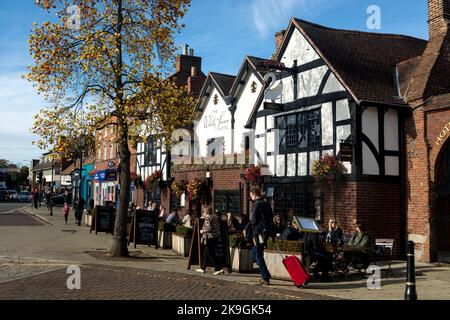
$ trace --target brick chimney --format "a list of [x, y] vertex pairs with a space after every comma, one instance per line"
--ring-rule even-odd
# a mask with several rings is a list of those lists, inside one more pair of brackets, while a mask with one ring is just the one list
[[450, 16], [450, 0], [428, 0], [428, 11], [429, 35], [430, 39], [432, 39], [441, 36], [447, 32], [449, 28]]
[[194, 98], [198, 98], [199, 95], [204, 82], [204, 77], [201, 76], [200, 71], [196, 66], [192, 66], [191, 69], [191, 74], [188, 79], [187, 82], [187, 86], [188, 94], [193, 96]]
[[288, 30], [284, 30], [277, 32], [275, 35], [276, 52], [278, 53], [280, 49], [282, 44], [287, 31]]
[[176, 59], [176, 72], [180, 72], [181, 71], [185, 72], [189, 74], [191, 73], [191, 67], [195, 67], [199, 70], [201, 70], [201, 62], [202, 58], [194, 56], [194, 50], [192, 49], [189, 50], [189, 54], [188, 51], [187, 46], [186, 46], [182, 55], [178, 55]]

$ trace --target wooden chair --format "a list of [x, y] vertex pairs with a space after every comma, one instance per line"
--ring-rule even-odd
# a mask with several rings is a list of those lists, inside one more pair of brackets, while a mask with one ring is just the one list
[[391, 274], [393, 276], [394, 274], [392, 269], [391, 266], [394, 254], [394, 239], [376, 239], [375, 242], [375, 252], [373, 258], [373, 263], [376, 265], [381, 262], [385, 263], [387, 265], [387, 269], [383, 269], [386, 271], [387, 275]]

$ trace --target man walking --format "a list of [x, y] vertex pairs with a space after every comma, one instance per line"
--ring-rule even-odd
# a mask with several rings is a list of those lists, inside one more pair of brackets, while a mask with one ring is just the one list
[[273, 223], [273, 215], [271, 206], [267, 202], [262, 199], [261, 189], [256, 187], [251, 191], [250, 195], [253, 205], [250, 217], [250, 230], [246, 233], [251, 233], [251, 241], [253, 242], [253, 246], [252, 253], [254, 258], [258, 264], [262, 279], [261, 278], [260, 284], [265, 285], [269, 285], [271, 276], [264, 259], [264, 249], [269, 237], [273, 236], [271, 233], [273, 229], [270, 224]]

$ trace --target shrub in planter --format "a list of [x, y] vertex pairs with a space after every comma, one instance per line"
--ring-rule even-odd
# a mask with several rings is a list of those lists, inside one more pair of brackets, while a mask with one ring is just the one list
[[158, 230], [160, 231], [169, 232], [175, 232], [175, 227], [171, 224], [167, 223], [164, 221], [160, 221], [158, 226]]
[[230, 248], [239, 248], [246, 249], [251, 248], [250, 244], [247, 244], [243, 235], [239, 234], [232, 234], [230, 235], [229, 236], [229, 242]]
[[[302, 253], [303, 251], [303, 242], [299, 241], [280, 240], [276, 240], [276, 244], [277, 244], [281, 252], [290, 252], [294, 253], [297, 252]], [[277, 251], [278, 249], [274, 242], [272, 238], [268, 241], [267, 245], [267, 249], [270, 250]]]
[[175, 231], [177, 235], [184, 237], [192, 237], [193, 233], [193, 229], [192, 228], [188, 228], [184, 226], [176, 226], [176, 231]]

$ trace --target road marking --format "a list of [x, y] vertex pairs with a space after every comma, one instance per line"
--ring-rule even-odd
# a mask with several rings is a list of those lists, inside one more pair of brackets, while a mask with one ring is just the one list
[[1, 212], [0, 214], [10, 214], [15, 212], [16, 211], [20, 211], [24, 210], [32, 205], [26, 205], [26, 206], [10, 210], [10, 211], [5, 212]]

